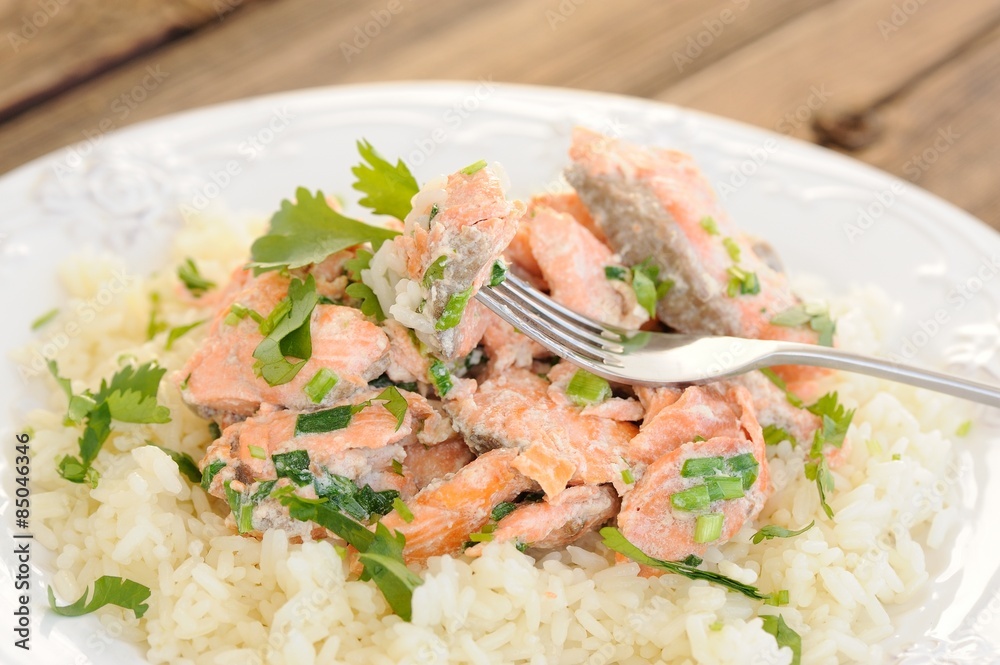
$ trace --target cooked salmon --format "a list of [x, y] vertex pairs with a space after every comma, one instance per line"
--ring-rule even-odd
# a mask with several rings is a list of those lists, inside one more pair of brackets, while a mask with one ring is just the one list
[[[609, 521], [617, 514], [620, 504], [617, 492], [610, 486], [582, 485], [568, 488], [550, 501], [520, 504], [513, 512], [500, 520], [492, 534], [492, 542], [515, 542], [519, 548], [552, 549], [568, 545], [587, 533], [595, 530]], [[466, 550], [466, 554], [475, 557], [480, 555], [486, 544], [480, 543]]]
[[[819, 334], [806, 326], [788, 327], [774, 325], [770, 321], [780, 313], [801, 303], [791, 290], [785, 275], [773, 269], [755, 252], [754, 243], [735, 227], [691, 157], [677, 151], [643, 148], [580, 128], [575, 129], [570, 153], [572, 164], [565, 174], [613, 248], [630, 265], [650, 259], [674, 285], [657, 304], [657, 316], [670, 327], [683, 332], [817, 343]], [[785, 370], [785, 377], [814, 374], [816, 369]]]
[[[524, 203], [507, 201], [499, 175], [483, 163], [453, 173], [443, 182], [431, 183], [413, 199], [417, 203], [407, 218], [405, 233], [382, 245], [380, 252], [397, 253], [403, 258], [407, 278], [420, 287], [424, 299], [418, 311], [429, 324], [417, 333], [446, 359], [454, 359], [469, 353], [477, 344], [485, 326], [471, 297], [490, 279], [495, 263], [516, 233], [519, 218], [524, 212]], [[390, 306], [389, 313], [406, 325], [410, 318], [401, 304]]]
[[534, 214], [529, 223], [529, 246], [549, 289], [552, 298], [576, 312], [611, 325], [635, 330], [649, 318], [647, 312], [639, 305], [633, 289], [623, 281], [607, 278], [605, 267], [619, 264], [617, 257], [587, 229], [568, 214], [543, 206], [532, 208]]
[[[625, 495], [617, 521], [621, 532], [647, 555], [664, 560], [681, 560], [690, 554], [703, 555], [709, 544], [718, 545], [731, 538], [745, 523], [758, 515], [772, 491], [763, 441], [758, 429], [750, 438], [745, 435], [716, 437], [703, 442], [685, 443], [651, 463], [633, 489]], [[713, 500], [699, 510], [681, 510], [673, 504], [672, 497], [680, 492], [704, 485], [713, 477], [739, 477], [738, 473], [728, 468], [729, 461], [748, 454], [757, 463], [756, 476], [751, 483], [746, 483], [743, 497]], [[707, 514], [721, 514], [723, 518], [721, 532], [709, 542], [696, 542], [695, 536], [698, 517]], [[720, 459], [720, 470], [716, 476], [683, 477], [682, 471], [688, 459]]]
[[512, 464], [518, 453], [514, 450], [495, 450], [482, 455], [451, 476], [447, 476], [423, 488], [407, 505], [414, 518], [409, 523], [394, 511], [382, 519], [382, 524], [406, 536], [404, 556], [407, 562], [421, 563], [432, 556], [460, 552], [470, 535], [489, 521], [491, 511], [499, 503], [510, 501], [522, 493], [536, 487], [535, 483], [521, 474]]
[[[384, 373], [389, 363], [389, 340], [380, 328], [367, 320], [359, 310], [343, 306], [318, 304], [311, 315], [312, 356], [289, 383], [272, 386], [255, 374], [253, 353], [263, 339], [257, 322], [248, 316], [231, 325], [224, 321], [229, 312], [230, 302], [215, 317], [205, 340], [183, 368], [171, 375], [185, 401], [203, 416], [228, 423], [253, 414], [265, 403], [300, 411], [324, 408], [366, 388], [369, 381]], [[290, 279], [277, 272], [267, 272], [254, 279], [241, 274], [238, 279], [245, 280], [232, 301], [265, 317], [287, 295]], [[337, 376], [337, 382], [320, 402], [314, 402], [304, 391], [305, 386], [322, 367]]]
[[641, 388], [637, 391], [641, 400], [649, 405], [639, 433], [628, 444], [626, 458], [634, 464], [648, 465], [680, 446], [699, 438], [703, 440], [719, 437], [737, 437], [745, 426], [759, 428], [749, 392], [740, 386], [733, 386], [724, 391], [715, 385], [686, 387], [680, 396], [676, 397], [676, 389], [662, 389]]
[[528, 370], [513, 368], [486, 381], [473, 392], [445, 402], [445, 410], [451, 415], [454, 425], [475, 452], [480, 453], [494, 449], [513, 449], [521, 452], [511, 464], [524, 475], [538, 482], [549, 498], [554, 498], [569, 484], [612, 484], [624, 491], [622, 472], [629, 467], [622, 457], [628, 442], [638, 430], [634, 424], [581, 414], [578, 408], [557, 405], [548, 397], [548, 381]]

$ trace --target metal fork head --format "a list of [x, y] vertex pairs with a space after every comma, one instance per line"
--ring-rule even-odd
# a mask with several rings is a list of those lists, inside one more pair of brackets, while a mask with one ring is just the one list
[[710, 382], [741, 371], [705, 374], [705, 362], [694, 359], [704, 357], [704, 353], [685, 353], [686, 350], [698, 350], [698, 346], [711, 343], [698, 336], [631, 331], [603, 324], [566, 308], [518, 278], [510, 274], [499, 286], [483, 288], [476, 297], [497, 315], [516, 329], [555, 354], [590, 372], [612, 381], [637, 385], [660, 385]]

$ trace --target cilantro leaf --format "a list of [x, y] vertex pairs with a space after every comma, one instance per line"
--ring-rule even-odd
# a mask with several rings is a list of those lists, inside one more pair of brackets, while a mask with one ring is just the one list
[[807, 479], [815, 481], [820, 499], [820, 503], [827, 517], [831, 518], [835, 515], [827, 500], [827, 494], [834, 490], [834, 480], [828, 466], [826, 458], [821, 455], [818, 458], [805, 464], [805, 474]]
[[384, 401], [383, 405], [396, 419], [396, 431], [400, 428], [404, 420], [408, 405], [406, 400], [395, 386], [391, 386], [386, 388], [377, 396], [371, 401]]
[[347, 286], [345, 290], [346, 294], [361, 301], [360, 311], [367, 316], [373, 317], [380, 322], [385, 320], [385, 316], [380, 303], [374, 291], [367, 285], [360, 282], [356, 282]]
[[616, 527], [605, 527], [600, 530], [604, 545], [616, 552], [620, 553], [641, 564], [656, 568], [670, 573], [679, 574], [693, 580], [701, 579], [714, 583], [753, 599], [764, 600], [769, 599], [769, 595], [761, 594], [758, 588], [738, 581], [720, 574], [703, 570], [685, 563], [660, 560], [647, 555], [629, 541], [625, 537]]
[[792, 660], [790, 665], [800, 665], [801, 661], [801, 637], [785, 623], [781, 615], [767, 615], [761, 617], [764, 631], [774, 636], [779, 647], [788, 647], [792, 652]]
[[763, 429], [763, 437], [766, 445], [776, 445], [786, 440], [790, 442], [794, 447], [797, 443], [796, 438], [784, 429], [773, 425], [766, 425]]
[[357, 142], [357, 148], [364, 161], [351, 169], [357, 180], [351, 187], [367, 195], [359, 200], [360, 205], [367, 207], [377, 214], [387, 215], [403, 220], [412, 209], [411, 199], [419, 190], [419, 185], [404, 162], [400, 158], [395, 166], [381, 156], [368, 141], [363, 139]]
[[354, 257], [344, 262], [344, 267], [347, 272], [350, 281], [357, 282], [361, 282], [361, 271], [369, 268], [373, 253], [360, 249], [356, 252]]
[[800, 530], [791, 530], [774, 525], [768, 525], [763, 527], [752, 536], [752, 542], [757, 545], [764, 540], [769, 540], [775, 538], [790, 538], [801, 534], [811, 529], [815, 524], [814, 520]]
[[804, 404], [802, 400], [788, 389], [786, 383], [770, 368], [762, 368], [758, 370], [784, 393], [788, 402], [793, 406], [797, 408], [803, 408]]
[[402, 555], [405, 544], [405, 536], [399, 532], [394, 533], [379, 522], [374, 533], [342, 513], [327, 500], [311, 501], [295, 495], [291, 486], [277, 490], [273, 495], [285, 506], [289, 508], [290, 515], [295, 519], [314, 522], [334, 533], [360, 552], [360, 560], [365, 569], [361, 579], [371, 579], [378, 587], [394, 612], [407, 622], [412, 618], [412, 594], [414, 589], [422, 583], [422, 579], [406, 567]]
[[137, 367], [127, 366], [115, 373], [109, 383], [102, 380], [100, 391], [93, 397], [96, 403], [107, 402], [111, 410], [111, 418], [122, 422], [139, 423], [163, 423], [170, 422], [170, 413], [168, 408], [157, 404], [156, 396], [160, 382], [166, 372], [166, 368], [161, 367], [153, 360]]
[[822, 426], [815, 431], [812, 452], [814, 456], [820, 454], [825, 444], [838, 448], [842, 447], [846, 433], [852, 421], [855, 411], [854, 409], [848, 410], [838, 402], [838, 392], [831, 392], [824, 395], [805, 409], [822, 418]]
[[64, 456], [60, 462], [58, 469], [59, 474], [68, 481], [79, 483], [86, 483], [92, 487], [96, 487], [99, 474], [90, 466], [110, 434], [111, 413], [108, 404], [103, 401], [85, 417], [85, 429], [78, 442], [81, 457]]
[[367, 242], [376, 246], [400, 234], [395, 231], [369, 225], [342, 215], [330, 207], [321, 191], [314, 196], [305, 187], [296, 189], [296, 203], [283, 200], [279, 211], [272, 216], [268, 233], [256, 240], [251, 247], [252, 266], [257, 273], [282, 268], [295, 268], [322, 261], [328, 256], [342, 249]]
[[202, 472], [198, 469], [197, 465], [191, 457], [185, 453], [178, 452], [151, 442], [147, 440], [147, 445], [153, 446], [159, 449], [168, 455], [177, 464], [179, 472], [186, 476], [193, 484], [200, 484], [202, 477]]
[[175, 327], [169, 330], [164, 349], [170, 351], [175, 341], [197, 327], [205, 323], [208, 319], [202, 319], [188, 324]]
[[76, 601], [67, 606], [57, 606], [52, 586], [48, 587], [48, 599], [50, 607], [54, 613], [64, 616], [79, 616], [90, 613], [109, 604], [132, 610], [137, 618], [141, 618], [149, 608], [145, 602], [152, 594], [148, 587], [128, 579], [114, 576], [103, 575], [94, 582], [93, 593], [88, 603], [87, 598], [89, 591], [85, 591], [83, 595]]
[[[258, 326], [265, 337], [254, 350], [253, 355], [256, 360], [253, 367], [255, 374], [263, 379], [271, 386], [280, 385], [290, 382], [310, 357], [312, 353], [310, 323], [311, 315], [318, 301], [314, 278], [310, 274], [304, 282], [295, 278], [291, 282], [287, 297], [277, 304], [269, 316]], [[289, 362], [286, 357], [298, 359], [298, 363]]]
[[215, 287], [215, 283], [207, 279], [201, 275], [195, 262], [189, 256], [177, 269], [177, 276], [187, 289], [194, 297], [199, 298], [207, 291]]
[[771, 319], [771, 324], [786, 327], [798, 327], [808, 323], [811, 329], [819, 334], [818, 345], [833, 346], [833, 336], [836, 330], [836, 322], [830, 317], [828, 309], [822, 306], [800, 304], [783, 311]]

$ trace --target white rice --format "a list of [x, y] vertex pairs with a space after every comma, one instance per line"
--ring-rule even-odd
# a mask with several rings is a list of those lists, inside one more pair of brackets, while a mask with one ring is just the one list
[[[969, 415], [957, 401], [868, 378], [844, 375], [830, 382], [847, 404], [858, 408], [843, 464], [835, 470], [834, 519], [823, 516], [814, 484], [804, 478], [801, 455], [786, 442], [776, 447], [770, 469], [777, 490], [757, 522], [797, 528], [815, 519], [817, 526], [799, 537], [750, 544], [755, 529], [748, 525], [730, 543], [710, 549], [705, 559], [724, 573], [768, 591], [787, 588], [791, 604], [781, 608], [764, 607], [740, 595], [674, 575], [648, 579], [637, 577], [637, 564], [615, 565], [595, 537], [536, 561], [508, 545], [489, 545], [480, 559], [433, 557], [413, 598], [413, 622], [407, 623], [392, 615], [374, 584], [351, 580], [331, 543], [290, 544], [283, 531], [268, 532], [261, 542], [233, 535], [224, 524], [225, 506], [179, 475], [171, 458], [143, 442], [150, 439], [199, 459], [210, 438], [206, 425], [184, 406], [177, 391], [165, 381], [159, 395], [174, 419], [166, 425], [117, 424], [98, 461], [101, 479], [96, 490], [64, 481], [55, 472], [59, 457], [77, 452], [78, 431], [62, 427], [66, 398], [53, 384], [48, 408], [32, 411], [25, 423], [35, 429], [33, 471], [36, 539], [58, 554], [51, 584], [62, 601], [75, 599], [102, 573], [130, 578], [151, 588], [150, 609], [141, 621], [115, 607], [101, 610], [102, 619], [126, 640], [142, 644], [151, 663], [428, 664], [729, 663], [788, 664], [792, 655], [763, 630], [758, 615], [779, 613], [801, 635], [806, 663], [880, 662], [884, 657], [877, 643], [894, 632], [887, 609], [916, 595], [928, 579], [924, 552], [945, 542], [952, 532], [957, 499], [948, 470], [955, 458], [948, 437]], [[176, 368], [193, 351], [205, 329], [198, 328], [164, 352], [164, 335], [145, 341], [150, 291], [161, 293], [165, 317], [172, 325], [206, 316], [178, 299], [171, 270], [184, 256], [193, 256], [206, 275], [224, 284], [231, 266], [241, 264], [250, 235], [237, 239], [215, 224], [185, 228], [164, 273], [137, 281], [81, 332], [57, 358], [78, 391], [112, 374], [122, 353]], [[843, 346], [864, 351], [876, 350], [888, 307], [875, 291], [863, 290], [833, 304]], [[71, 264], [63, 274], [72, 297], [89, 298], [110, 275], [111, 265], [90, 259]], [[402, 273], [392, 257], [378, 255], [371, 265], [373, 277]], [[386, 279], [377, 296], [397, 302], [410, 293]]]

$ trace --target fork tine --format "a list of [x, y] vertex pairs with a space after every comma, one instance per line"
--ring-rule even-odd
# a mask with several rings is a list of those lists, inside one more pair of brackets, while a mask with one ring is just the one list
[[595, 334], [572, 322], [563, 320], [549, 309], [539, 299], [548, 297], [535, 291], [536, 296], [529, 294], [523, 294], [513, 289], [501, 284], [490, 288], [506, 302], [516, 303], [519, 308], [545, 322], [547, 332], [551, 330], [576, 340], [580, 343], [586, 342], [610, 353], [621, 353], [625, 351], [625, 347], [614, 341]]
[[499, 286], [505, 286], [527, 298], [533, 302], [537, 302], [543, 305], [555, 315], [583, 327], [597, 335], [607, 332], [615, 334], [619, 332], [592, 319], [579, 314], [561, 305], [542, 293], [526, 282], [512, 274], [508, 273], [506, 278]]
[[[505, 282], [493, 288], [506, 298], [514, 298], [522, 305], [535, 311], [552, 326], [557, 326], [565, 332], [574, 336], [584, 338], [608, 352], [623, 353], [625, 349], [623, 345], [623, 335], [615, 329], [604, 326], [598, 322], [572, 312], [542, 293], [523, 283], [509, 285]], [[591, 332], [596, 329], [601, 332]]]
[[487, 288], [480, 291], [476, 297], [501, 318], [531, 339], [558, 355], [584, 368], [606, 372], [605, 366], [617, 364], [600, 354], [597, 349], [583, 345], [577, 340], [554, 329], [542, 329], [530, 314], [516, 303]]

